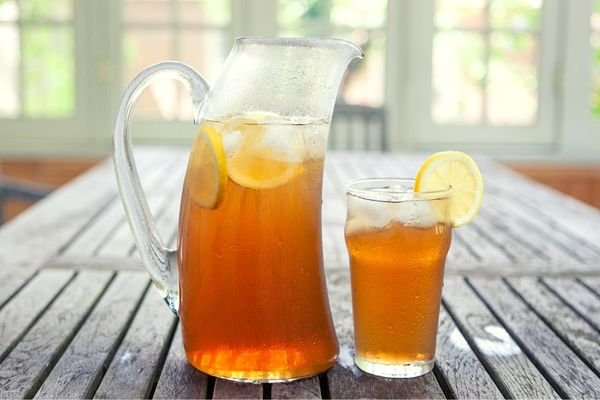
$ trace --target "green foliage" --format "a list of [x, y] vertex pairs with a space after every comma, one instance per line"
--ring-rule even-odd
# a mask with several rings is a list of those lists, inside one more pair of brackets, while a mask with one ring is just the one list
[[75, 76], [74, 37], [72, 27], [31, 27], [23, 30], [23, 47], [22, 52], [24, 91], [24, 116], [30, 118], [65, 118], [73, 115], [75, 107]]
[[73, 5], [72, 0], [20, 0], [20, 7], [23, 19], [28, 20], [62, 20], [70, 18], [73, 13]]
[[[593, 87], [591, 105], [592, 112], [596, 117], [600, 117], [600, 47], [594, 48], [594, 66]], [[600, 4], [600, 1], [596, 2]]]
[[493, 28], [507, 28], [530, 29], [534, 30], [539, 28], [540, 24], [542, 1], [506, 0], [492, 0], [490, 4], [490, 23]]

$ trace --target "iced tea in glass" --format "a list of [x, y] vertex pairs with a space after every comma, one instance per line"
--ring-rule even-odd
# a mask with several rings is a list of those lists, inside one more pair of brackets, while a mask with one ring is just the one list
[[414, 180], [405, 179], [365, 179], [350, 182], [347, 186], [347, 219], [345, 229], [346, 243], [350, 259], [356, 354], [355, 361], [359, 369], [372, 374], [388, 377], [411, 377], [423, 375], [433, 368], [443, 277], [446, 257], [451, 241], [451, 223], [449, 215], [449, 201], [452, 190], [419, 193], [413, 191]]

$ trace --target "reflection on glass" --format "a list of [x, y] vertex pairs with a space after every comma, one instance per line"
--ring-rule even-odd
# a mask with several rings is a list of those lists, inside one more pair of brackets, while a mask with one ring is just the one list
[[436, 4], [435, 19], [435, 23], [437, 27], [445, 29], [456, 28], [470, 28], [483, 29], [486, 25], [486, 0], [438, 0]]
[[364, 59], [353, 62], [349, 67], [337, 101], [374, 107], [380, 107], [384, 100], [385, 76], [385, 32], [387, 0], [374, 0], [367, 2], [363, 0], [278, 0], [278, 9], [279, 35], [285, 37], [332, 36], [349, 40], [359, 45], [365, 52]]
[[488, 83], [486, 90], [487, 102], [487, 113], [488, 121], [495, 125], [532, 125], [535, 121], [537, 113], [537, 77], [536, 70], [537, 56], [536, 41], [532, 35], [528, 34], [492, 33], [490, 37], [491, 49], [489, 64]]
[[[128, 29], [124, 35], [123, 48], [124, 71], [123, 76], [123, 82], [129, 82], [146, 67], [157, 62], [174, 58], [172, 46], [172, 31], [164, 29], [149, 30], [137, 29]], [[154, 119], [174, 119], [177, 115], [177, 83], [172, 80], [160, 80], [153, 84], [141, 95], [134, 112], [135, 116]]]
[[483, 34], [455, 31], [436, 33], [433, 44], [433, 97], [432, 118], [437, 123], [453, 123], [476, 124], [481, 123], [483, 106], [482, 81], [486, 72], [485, 63], [485, 47]]
[[[180, 32], [179, 39], [179, 47], [180, 55], [178, 59], [193, 66], [199, 72], [200, 72], [210, 85], [214, 84], [217, 77], [222, 68], [224, 62], [227, 55], [226, 49], [229, 44], [227, 35], [224, 31], [216, 29], [207, 29], [199, 30], [185, 29]], [[178, 119], [189, 120], [193, 119], [193, 110], [188, 91], [178, 85], [179, 111]]]
[[69, 27], [52, 27], [32, 26], [23, 28], [23, 45], [22, 49], [23, 75], [23, 96], [24, 100], [23, 109], [25, 117], [34, 118], [63, 118], [73, 116], [75, 108], [75, 79], [74, 40], [73, 29]]
[[170, 21], [172, 17], [172, 10], [175, 3], [169, 0], [126, 0], [123, 5], [123, 17], [126, 22], [131, 22], [146, 23], [150, 22], [157, 23], [165, 23]]
[[208, 24], [214, 26], [222, 26], [228, 24], [231, 18], [230, 1], [224, 0], [180, 0], [179, 3], [180, 18], [183, 23]]
[[18, 81], [19, 83], [19, 64], [20, 60], [19, 35], [18, 26], [15, 24], [0, 25], [0, 37], [3, 43], [0, 47], [0, 89], [0, 118], [15, 118], [19, 116], [20, 110]]
[[490, 4], [490, 26], [494, 29], [529, 30], [534, 30], [538, 29], [540, 25], [541, 9], [543, 0], [492, 0]]
[[72, 19], [73, 15], [73, 0], [19, 0], [20, 8], [22, 13], [21, 18], [28, 20], [46, 20], [63, 21]]

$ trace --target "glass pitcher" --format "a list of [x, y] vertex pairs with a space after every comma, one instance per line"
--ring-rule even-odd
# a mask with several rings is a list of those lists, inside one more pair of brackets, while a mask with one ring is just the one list
[[[184, 346], [189, 363], [201, 371], [214, 376], [241, 381], [264, 382], [286, 381], [314, 375], [327, 370], [337, 358], [338, 346], [329, 308], [323, 264], [321, 236], [321, 197], [324, 159], [330, 120], [341, 79], [349, 63], [363, 54], [360, 48], [347, 41], [335, 39], [287, 39], [246, 37], [237, 39], [214, 86], [210, 90], [204, 79], [192, 68], [179, 62], [163, 62], [147, 68], [131, 82], [122, 99], [114, 132], [114, 159], [119, 188], [126, 213], [144, 263], [157, 287], [169, 306], [181, 319]], [[144, 196], [132, 153], [130, 133], [130, 116], [137, 97], [153, 81], [163, 75], [183, 82], [190, 91], [196, 112], [195, 121], [199, 128], [190, 156], [182, 194], [177, 250], [166, 249], [157, 231]], [[205, 183], [196, 169], [203, 165], [199, 142], [208, 132], [219, 141], [225, 162], [226, 180], [218, 202], [209, 207], [196, 200]]]

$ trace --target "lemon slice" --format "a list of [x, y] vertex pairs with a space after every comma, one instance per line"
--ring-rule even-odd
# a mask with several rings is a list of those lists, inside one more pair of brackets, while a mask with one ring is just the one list
[[194, 202], [201, 207], [209, 209], [213, 209], [217, 207], [222, 200], [227, 180], [227, 170], [226, 157], [221, 138], [214, 128], [207, 126], [201, 126], [198, 130], [188, 164], [186, 180], [187, 187]]
[[450, 214], [453, 226], [458, 227], [471, 222], [478, 213], [482, 203], [484, 187], [482, 175], [475, 161], [467, 154], [457, 151], [437, 152], [428, 157], [419, 169], [415, 181], [414, 192], [440, 190], [452, 187], [452, 193], [450, 201]]
[[281, 123], [281, 117], [270, 123], [270, 119], [276, 117], [252, 115], [248, 114], [228, 122], [223, 133], [223, 139], [226, 148], [228, 172], [230, 179], [239, 185], [256, 190], [276, 188], [290, 181], [302, 172], [303, 150], [301, 135], [294, 131], [294, 126]]

